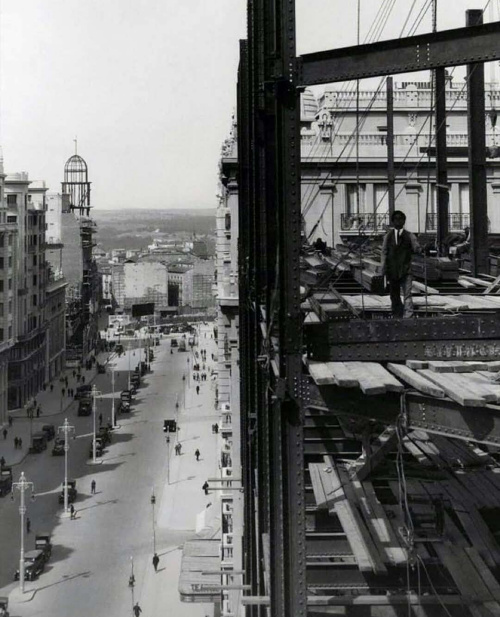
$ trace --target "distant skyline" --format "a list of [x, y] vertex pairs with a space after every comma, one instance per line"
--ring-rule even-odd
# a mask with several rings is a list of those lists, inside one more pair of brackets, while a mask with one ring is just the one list
[[[75, 152], [74, 138], [78, 138], [78, 153], [87, 161], [92, 187], [92, 206], [101, 209], [140, 208], [216, 208], [218, 163], [221, 145], [231, 129], [231, 115], [235, 111], [239, 40], [246, 37], [246, 0], [0, 0], [0, 139], [6, 172], [28, 171], [31, 180], [44, 180], [51, 191], [60, 191], [65, 161]], [[356, 3], [336, 0], [297, 0], [298, 54], [356, 44]], [[405, 35], [428, 0], [398, 1], [381, 38], [399, 37], [406, 20]], [[466, 8], [484, 8], [488, 1], [455, 0], [451, 3], [438, 0], [438, 29], [464, 26]], [[378, 10], [389, 3], [384, 0], [361, 0], [361, 42], [367, 34]], [[428, 11], [416, 32], [431, 30], [431, 15]], [[498, 9], [499, 0], [491, 0], [490, 5]], [[407, 13], [413, 4], [413, 11], [407, 21]]]

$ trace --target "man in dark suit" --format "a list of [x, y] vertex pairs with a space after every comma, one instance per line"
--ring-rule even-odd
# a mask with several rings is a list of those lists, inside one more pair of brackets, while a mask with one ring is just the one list
[[[382, 249], [382, 272], [388, 279], [393, 316], [408, 318], [413, 316], [413, 305], [411, 297], [412, 282], [411, 267], [412, 255], [421, 252], [421, 248], [414, 234], [404, 229], [406, 215], [401, 211], [397, 210], [392, 213], [391, 221], [394, 228], [389, 230], [384, 239]], [[401, 291], [403, 292], [404, 304], [401, 300]]]

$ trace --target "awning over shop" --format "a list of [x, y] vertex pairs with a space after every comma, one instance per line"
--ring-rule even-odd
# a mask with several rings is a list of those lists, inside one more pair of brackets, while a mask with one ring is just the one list
[[181, 602], [200, 602], [205, 603], [216, 602], [220, 600], [221, 586], [221, 576], [220, 539], [190, 540], [184, 543], [179, 583], [179, 590]]

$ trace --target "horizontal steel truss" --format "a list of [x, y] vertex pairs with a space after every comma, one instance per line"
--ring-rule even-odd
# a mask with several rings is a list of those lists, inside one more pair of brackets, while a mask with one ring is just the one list
[[[430, 433], [495, 446], [500, 445], [500, 406], [491, 404], [484, 407], [466, 407], [447, 399], [436, 399], [410, 390], [406, 398], [406, 414], [409, 427], [423, 429]], [[394, 393], [372, 396], [365, 395], [358, 389], [339, 388], [335, 386], [325, 386], [319, 387], [310, 382], [307, 403], [310, 410], [327, 414], [355, 417], [390, 425], [394, 423], [400, 412], [400, 396]]]
[[486, 24], [448, 30], [411, 37], [308, 54], [298, 57], [298, 81], [301, 86], [330, 83], [439, 68], [474, 63], [491, 61], [500, 59], [500, 21]]

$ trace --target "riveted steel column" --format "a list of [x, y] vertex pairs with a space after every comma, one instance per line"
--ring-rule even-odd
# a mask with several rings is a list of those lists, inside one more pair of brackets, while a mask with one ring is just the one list
[[[388, 190], [389, 218], [390, 220], [395, 209], [395, 184], [394, 161], [394, 121], [393, 98], [393, 78], [389, 76], [386, 82], [387, 114], [387, 155], [388, 159], [387, 168]], [[375, 212], [375, 222], [377, 217], [378, 212]]]
[[296, 54], [295, 11], [295, 0], [275, 0], [276, 46], [276, 181], [275, 206], [278, 222], [277, 278], [279, 294], [278, 326], [279, 356], [279, 380], [274, 397], [274, 414], [275, 432], [273, 436], [274, 462], [273, 476], [275, 484], [275, 539], [277, 543], [272, 554], [272, 566], [275, 572], [271, 593], [272, 614], [281, 617], [305, 617], [307, 612], [306, 583], [305, 512], [303, 430], [303, 410], [301, 402], [302, 351], [302, 319], [300, 307], [300, 291], [299, 262], [301, 234], [300, 117], [300, 97], [297, 87], [298, 80]]
[[[484, 66], [478, 63], [467, 64], [468, 96], [468, 124], [469, 146], [469, 184], [470, 206], [471, 256], [471, 268], [473, 275], [489, 272], [487, 198], [485, 124]], [[466, 26], [474, 26], [482, 24], [482, 10], [467, 10], [466, 15]]]
[[441, 67], [435, 70], [435, 108], [436, 130], [436, 173], [437, 195], [437, 246], [439, 255], [446, 256], [446, 250], [443, 242], [448, 234], [449, 206], [449, 190], [447, 186], [446, 128], [446, 103], [445, 80], [445, 68]]

